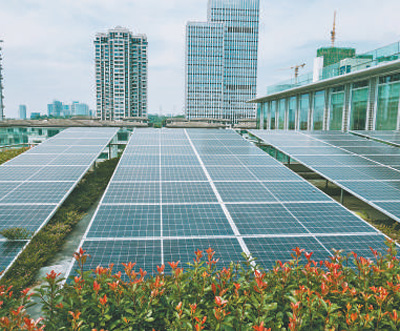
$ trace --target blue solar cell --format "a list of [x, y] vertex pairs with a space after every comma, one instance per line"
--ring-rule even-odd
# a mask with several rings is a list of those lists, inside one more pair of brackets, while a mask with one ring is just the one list
[[350, 233], [377, 232], [374, 228], [337, 203], [331, 202], [333, 203], [288, 203], [284, 205], [290, 212], [294, 216], [312, 233]]
[[86, 237], [109, 238], [145, 237], [156, 237], [161, 235], [161, 221], [160, 206], [156, 205], [125, 205], [119, 206], [101, 205], [97, 213], [95, 221], [92, 225]]
[[215, 182], [215, 185], [224, 202], [275, 202], [277, 201], [273, 195], [260, 183], [256, 182]]
[[9, 265], [17, 256], [21, 251], [26, 244], [26, 242], [24, 241], [4, 241], [0, 242], [0, 272], [4, 271]]
[[190, 183], [180, 182], [162, 182], [162, 199], [163, 203], [192, 203], [213, 202], [217, 202], [217, 199], [209, 183], [207, 182], [194, 182]]
[[281, 234], [292, 234], [307, 233], [306, 229], [280, 204], [239, 204], [237, 205], [227, 205], [228, 210], [232, 217], [241, 235], [258, 235]]
[[17, 227], [21, 227], [34, 232], [40, 227], [43, 222], [51, 213], [56, 207], [55, 205], [20, 205], [16, 206], [12, 205], [0, 205], [0, 230], [5, 229]]
[[205, 236], [234, 235], [230, 225], [220, 205], [212, 205], [202, 204], [200, 205], [169, 205], [163, 206], [163, 237], [189, 236]]
[[104, 196], [102, 203], [136, 203], [140, 204], [155, 203], [160, 203], [160, 184], [153, 182], [111, 182]]

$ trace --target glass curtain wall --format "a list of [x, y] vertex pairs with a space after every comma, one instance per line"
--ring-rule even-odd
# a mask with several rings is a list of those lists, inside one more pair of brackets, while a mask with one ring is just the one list
[[288, 129], [291, 130], [295, 130], [296, 112], [296, 97], [291, 97], [289, 101], [288, 120]]
[[278, 129], [283, 130], [285, 127], [285, 117], [286, 99], [280, 99], [278, 105]]
[[344, 97], [344, 88], [342, 85], [341, 87], [337, 87], [332, 89], [331, 93], [330, 110], [330, 114], [329, 129], [332, 130], [342, 130], [343, 115]]
[[313, 130], [322, 130], [323, 128], [323, 120], [325, 105], [325, 92], [323, 91], [317, 91], [319, 92], [315, 92], [314, 100], [313, 119]]
[[299, 119], [299, 126], [298, 126], [300, 130], [307, 130], [308, 128], [308, 116], [310, 108], [310, 105], [309, 94], [304, 94], [300, 96], [300, 100]]
[[262, 104], [262, 114], [264, 118], [264, 125], [262, 129], [268, 129], [269, 127], [269, 121], [268, 123], [269, 117], [269, 104], [270, 103], [266, 102]]
[[272, 101], [271, 104], [270, 112], [271, 114], [270, 119], [271, 117], [270, 128], [271, 130], [276, 129], [276, 106], [277, 102], [276, 101]]
[[397, 126], [397, 122], [399, 107], [400, 85], [400, 74], [396, 74], [379, 78], [378, 95], [378, 101], [376, 119], [376, 130], [396, 130]]
[[350, 127], [351, 130], [366, 130], [366, 122], [369, 90], [368, 85], [368, 80], [363, 82], [353, 83], [352, 98], [351, 104]]

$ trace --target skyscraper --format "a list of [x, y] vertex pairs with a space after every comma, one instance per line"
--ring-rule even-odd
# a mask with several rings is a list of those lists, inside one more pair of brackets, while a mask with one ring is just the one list
[[48, 116], [58, 117], [62, 116], [63, 109], [63, 105], [61, 101], [55, 100], [54, 99], [53, 103], [47, 105], [48, 112]]
[[204, 23], [192, 22], [187, 23], [186, 52], [186, 115], [188, 119], [204, 117], [230, 119], [233, 123], [242, 118], [255, 118], [255, 106], [245, 102], [256, 97], [257, 62], [258, 52], [259, 0], [208, 0], [208, 21]]
[[26, 119], [27, 113], [27, 109], [26, 105], [19, 105], [19, 119], [23, 120]]
[[147, 48], [148, 44], [146, 35], [134, 35], [127, 28], [117, 27], [109, 30], [107, 33], [98, 33], [95, 38], [95, 59], [96, 81], [96, 111], [97, 117], [103, 120], [118, 120], [129, 117], [147, 116]]
[[0, 40], [0, 120], [1, 122], [4, 118], [4, 112], [3, 95], [3, 85], [2, 80], [3, 82], [2, 69], [2, 50], [1, 43], [4, 41]]

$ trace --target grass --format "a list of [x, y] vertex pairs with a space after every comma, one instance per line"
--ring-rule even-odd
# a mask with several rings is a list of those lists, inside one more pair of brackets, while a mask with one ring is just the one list
[[93, 206], [103, 193], [111, 177], [118, 162], [118, 158], [106, 161], [99, 164], [95, 171], [88, 172], [48, 223], [42, 230], [33, 237], [29, 244], [1, 280], [0, 283], [8, 286], [12, 285], [16, 293], [27, 287], [32, 285], [40, 269], [48, 263], [60, 249], [68, 236], [83, 217], [88, 210]]

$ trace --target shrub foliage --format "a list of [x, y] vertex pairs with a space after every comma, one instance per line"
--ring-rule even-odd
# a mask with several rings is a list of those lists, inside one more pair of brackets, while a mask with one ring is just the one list
[[22, 153], [29, 149], [30, 148], [25, 147], [23, 148], [13, 149], [9, 149], [1, 151], [0, 152], [0, 164], [4, 163], [8, 161]]
[[1, 230], [0, 233], [2, 236], [9, 240], [26, 240], [30, 238], [32, 234], [32, 232], [24, 228], [14, 227], [15, 228], [10, 228]]
[[194, 330], [353, 330], [398, 330], [400, 326], [400, 268], [395, 245], [389, 241], [386, 256], [372, 249], [375, 260], [366, 259], [353, 253], [343, 257], [338, 250], [330, 260], [315, 262], [312, 255], [297, 247], [293, 249], [292, 260], [286, 263], [278, 261], [273, 269], [266, 272], [253, 267], [254, 261], [248, 258], [242, 264], [233, 264], [220, 268], [211, 248], [205, 252], [197, 250], [192, 263], [184, 270], [178, 262], [168, 262], [168, 266], [158, 266], [155, 276], [149, 277], [133, 263], [123, 264], [124, 272], [113, 273], [113, 265], [106, 267], [98, 267], [94, 270], [84, 271], [84, 265], [89, 256], [82, 249], [74, 255], [80, 267], [68, 285], [62, 286], [63, 281], [54, 271], [46, 275], [46, 283], [34, 294], [43, 304], [43, 320], [33, 321], [26, 314], [24, 309], [28, 302], [26, 289], [18, 301], [10, 293], [11, 289], [2, 288], [0, 294], [0, 314], [0, 325], [6, 330], [14, 330], [9, 325], [19, 325], [22, 330]]

